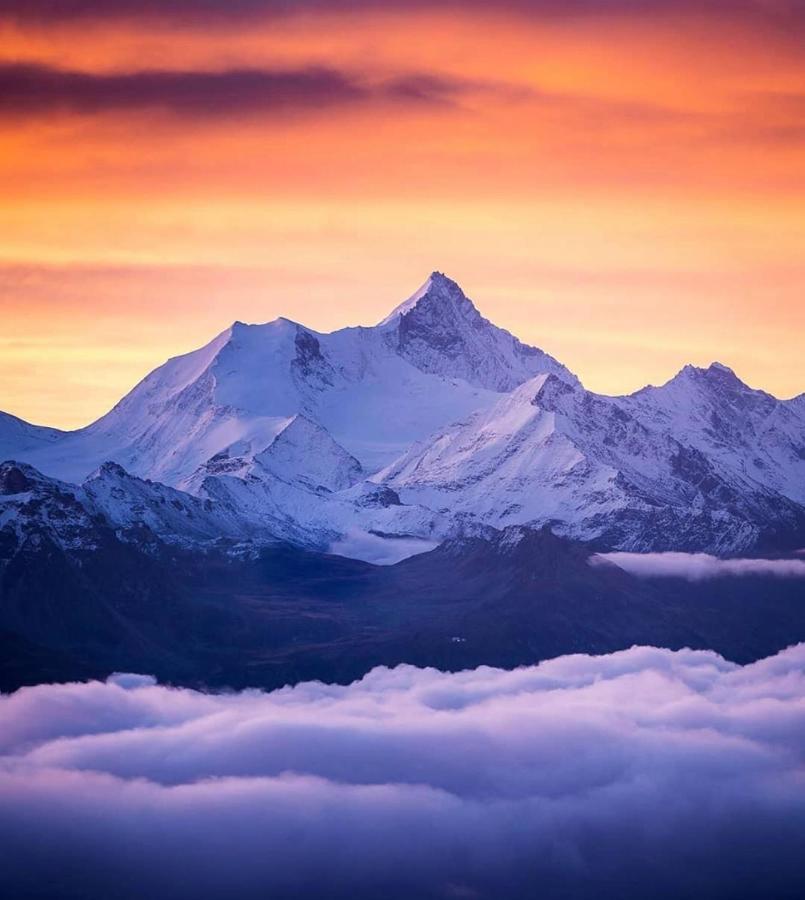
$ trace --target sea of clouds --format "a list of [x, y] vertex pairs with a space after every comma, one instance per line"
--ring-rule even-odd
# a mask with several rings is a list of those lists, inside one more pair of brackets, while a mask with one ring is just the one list
[[120, 675], [103, 682], [29, 687], [0, 698], [0, 893], [7, 897], [134, 898], [491, 898], [731, 898], [799, 897], [805, 875], [805, 644], [742, 668], [711, 652], [639, 648], [604, 656], [569, 656], [509, 672], [484, 667], [452, 675], [415, 667], [379, 668], [349, 687], [308, 683], [270, 693], [211, 694], [157, 685], [149, 676]]

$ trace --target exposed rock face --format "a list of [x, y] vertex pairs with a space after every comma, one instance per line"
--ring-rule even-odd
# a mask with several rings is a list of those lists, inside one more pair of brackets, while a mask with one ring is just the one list
[[19, 494], [29, 490], [33, 486], [20, 467], [12, 463], [0, 466], [0, 494], [9, 495]]
[[434, 272], [420, 290], [381, 323], [395, 349], [406, 359], [421, 370], [448, 377], [459, 378], [477, 386], [498, 392], [510, 391], [529, 378], [540, 372], [555, 372], [572, 381], [576, 378], [563, 366], [543, 351], [523, 344], [508, 332], [495, 326], [482, 316], [456, 283], [441, 273]]

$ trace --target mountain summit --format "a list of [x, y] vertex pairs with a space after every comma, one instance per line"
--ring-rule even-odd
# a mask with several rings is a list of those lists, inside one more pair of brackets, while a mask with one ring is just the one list
[[434, 271], [416, 292], [400, 304], [380, 323], [380, 327], [399, 322], [402, 318], [411, 316], [428, 318], [438, 327], [450, 328], [461, 330], [464, 323], [477, 323], [481, 318], [473, 303], [464, 293], [459, 284], [439, 271]]
[[494, 325], [482, 316], [457, 283], [440, 272], [433, 272], [429, 278], [412, 296], [397, 307], [377, 328], [388, 332], [399, 354], [422, 370], [445, 376], [463, 379], [471, 384], [497, 392], [507, 392], [540, 372], [556, 372], [571, 381], [576, 381], [575, 376], [552, 357], [537, 348], [525, 345], [507, 331]]
[[446, 301], [446, 305], [453, 305], [456, 297], [472, 305], [463, 293], [457, 283], [440, 272], [434, 271], [422, 285], [409, 297], [396, 307], [379, 324], [379, 328], [396, 322], [404, 315], [410, 312], [422, 301], [425, 305], [437, 303], [440, 298]]

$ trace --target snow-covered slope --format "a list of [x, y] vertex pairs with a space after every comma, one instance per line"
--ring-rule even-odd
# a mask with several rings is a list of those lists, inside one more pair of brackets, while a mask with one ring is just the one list
[[788, 400], [781, 401], [786, 407], [800, 417], [805, 417], [805, 393], [802, 393]]
[[127, 535], [133, 540], [156, 538], [166, 543], [176, 543], [187, 546], [224, 540], [238, 542], [254, 540], [271, 540], [272, 532], [268, 529], [261, 529], [244, 517], [235, 515], [204, 498], [197, 497], [157, 482], [141, 479], [131, 475], [116, 463], [108, 462], [103, 465], [82, 484], [80, 496], [88, 507], [97, 510], [113, 528]]
[[65, 432], [55, 429], [34, 425], [7, 413], [0, 412], [0, 460], [12, 457], [22, 457], [41, 451], [46, 454], [54, 444], [66, 437]]
[[299, 485], [314, 492], [325, 493], [347, 489], [362, 479], [363, 473], [360, 463], [335, 441], [325, 429], [302, 414], [297, 414], [282, 423], [265, 448], [257, 452], [244, 442], [237, 443], [211, 457], [188, 478], [179, 483], [182, 488], [193, 493], [199, 492], [208, 477], [235, 476], [242, 478], [249, 474], [264, 480], [274, 479]]
[[332, 492], [347, 489], [362, 479], [362, 469], [360, 463], [335, 442], [326, 430], [303, 415], [297, 414], [273, 440], [269, 446], [254, 458], [255, 463], [267, 473], [278, 479], [298, 482], [314, 491]]
[[187, 482], [187, 489], [213, 503], [215, 509], [228, 518], [248, 522], [257, 534], [267, 534], [317, 549], [326, 549], [347, 535], [383, 546], [381, 556], [394, 555], [393, 548], [403, 541], [413, 552], [430, 547], [416, 545], [418, 541], [431, 542], [449, 531], [449, 521], [427, 509], [414, 505], [403, 505], [394, 491], [365, 481], [360, 464], [321, 426], [300, 414], [288, 420], [265, 449], [255, 454], [237, 457], [223, 452], [201, 467]]
[[225, 508], [217, 506], [207, 499], [195, 497], [167, 486], [133, 477], [115, 463], [106, 463], [80, 486], [47, 477], [26, 463], [8, 461], [0, 464], [0, 537], [13, 538], [20, 545], [29, 540], [38, 541], [46, 540], [63, 550], [89, 550], [102, 544], [106, 533], [112, 531], [120, 540], [146, 547], [156, 541], [188, 547], [222, 542], [232, 545], [245, 541], [271, 542], [272, 533], [239, 516], [232, 516]]
[[[795, 536], [805, 524], [805, 510], [798, 503], [798, 470], [805, 426], [772, 398], [738, 383], [724, 389], [721, 369], [715, 369], [716, 386], [699, 385], [700, 373], [683, 373], [665, 387], [628, 398], [605, 398], [551, 374], [537, 376], [485, 410], [416, 447], [374, 477], [398, 491], [404, 501], [432, 506], [447, 516], [462, 513], [499, 528], [514, 524], [551, 524], [557, 531], [608, 546], [640, 550], [690, 548], [730, 553], [753, 545], [768, 532]], [[764, 468], [756, 456], [763, 441], [771, 458]], [[735, 393], [739, 394], [747, 424], [741, 431]], [[778, 416], [783, 426], [776, 431], [773, 422]]]
[[16, 551], [29, 542], [46, 542], [67, 552], [99, 549], [114, 535], [115, 539], [147, 549], [160, 545], [200, 549], [215, 547], [242, 555], [279, 540], [322, 551], [337, 543], [354, 548], [353, 556], [390, 561], [430, 549], [449, 531], [449, 523], [426, 509], [403, 505], [392, 490], [365, 483], [337, 494], [301, 481], [279, 479], [264, 470], [259, 474], [207, 476], [197, 496], [130, 475], [116, 463], [105, 463], [80, 486], [48, 478], [27, 463], [8, 461], [0, 464], [0, 549], [11, 543]]
[[562, 364], [485, 320], [455, 282], [435, 271], [420, 289], [376, 326], [347, 328], [324, 335], [284, 318], [262, 325], [236, 323], [199, 350], [170, 360], [150, 374], [106, 415], [85, 429], [67, 433], [40, 428], [0, 413], [0, 458], [22, 459], [53, 478], [83, 485], [81, 498], [121, 529], [145, 528], [169, 541], [287, 539], [313, 548], [358, 546], [369, 541], [434, 541], [458, 528], [551, 523], [556, 530], [615, 549], [703, 549], [727, 554], [766, 541], [775, 544], [805, 543], [805, 399], [780, 400], [744, 385], [726, 366], [687, 367], [667, 384], [613, 399], [588, 392]]
[[758, 483], [800, 503], [805, 503], [805, 406], [797, 400], [780, 401], [764, 391], [751, 389], [739, 379], [730, 368], [714, 362], [708, 369], [687, 366], [662, 387], [647, 387], [620, 401], [622, 406], [653, 430], [674, 435], [679, 442], [699, 450], [725, 475]]
[[[492, 403], [499, 392], [546, 368], [566, 371], [550, 357], [517, 341], [482, 318], [453, 281], [434, 273], [407, 310], [395, 313], [380, 326], [349, 328], [324, 335], [282, 318], [264, 325], [235, 324], [203, 348], [171, 360], [150, 374], [109, 413], [85, 429], [65, 434], [48, 446], [36, 447], [28, 441], [8, 441], [4, 455], [25, 458], [52, 476], [79, 482], [107, 459], [116, 461], [135, 474], [178, 486], [217, 454], [247, 457], [263, 451], [294, 415], [301, 414], [324, 427], [369, 472], [389, 463], [412, 443], [453, 420]], [[428, 322], [441, 323], [427, 341]]]

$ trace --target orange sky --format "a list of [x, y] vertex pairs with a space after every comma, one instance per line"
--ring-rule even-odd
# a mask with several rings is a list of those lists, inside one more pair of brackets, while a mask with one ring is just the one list
[[457, 279], [487, 317], [561, 358], [593, 390], [622, 392], [667, 379], [685, 363], [727, 362], [749, 383], [787, 397], [805, 390], [802, 347], [805, 319], [805, 12], [788, 2], [601, 2], [595, 15], [585, 0], [500, 2], [491, 15], [482, 3], [344, 4], [298, 3], [305, 15], [262, 14], [277, 4], [238, 0], [231, 15], [203, 16], [203, 0], [179, 0], [173, 19], [155, 3], [107, 2], [67, 3], [75, 12], [56, 21], [42, 0], [0, 5], [0, 408], [39, 423], [70, 427], [95, 419], [165, 357], [197, 347], [236, 319], [262, 322], [282, 314], [320, 330], [379, 320], [436, 267]]

